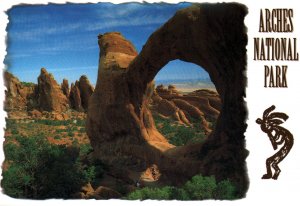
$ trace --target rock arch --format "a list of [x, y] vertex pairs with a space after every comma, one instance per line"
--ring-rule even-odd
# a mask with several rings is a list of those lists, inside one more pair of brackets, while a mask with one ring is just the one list
[[[100, 58], [97, 84], [89, 103], [87, 123], [87, 132], [94, 150], [95, 156], [111, 164], [121, 164], [125, 167], [142, 162], [157, 164], [164, 175], [176, 182], [179, 176], [188, 178], [198, 173], [206, 175], [215, 175], [217, 179], [224, 179], [229, 178], [235, 182], [239, 189], [240, 196], [244, 195], [248, 187], [248, 182], [245, 161], [247, 154], [245, 147], [244, 133], [246, 128], [245, 120], [247, 112], [244, 102], [246, 79], [244, 75], [246, 60], [246, 49], [247, 39], [246, 30], [243, 22], [248, 10], [243, 5], [232, 3], [224, 3], [220, 4], [197, 4], [179, 11], [167, 22], [150, 36], [139, 55], [138, 55], [131, 43], [124, 38], [120, 33], [107, 33], [99, 36]], [[176, 59], [194, 63], [206, 69], [222, 100], [222, 109], [215, 130], [204, 144], [199, 144], [181, 148], [176, 148], [168, 143], [164, 137], [156, 130], [151, 113], [147, 107], [152, 81], [160, 69], [170, 61]]]

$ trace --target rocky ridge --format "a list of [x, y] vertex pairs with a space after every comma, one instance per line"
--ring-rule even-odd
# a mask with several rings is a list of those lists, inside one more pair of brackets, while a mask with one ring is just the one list
[[[167, 89], [162, 85], [158, 85], [155, 90], [152, 97], [152, 106], [153, 104], [152, 112], [157, 112], [161, 115], [166, 117], [170, 117], [182, 124], [187, 126], [191, 126], [191, 121], [197, 120], [201, 126], [204, 131], [208, 134], [214, 129], [210, 127], [208, 122], [216, 122], [220, 112], [221, 107], [217, 106], [221, 105], [221, 100], [219, 97], [218, 93], [212, 90], [203, 89], [192, 92], [184, 95], [179, 92], [174, 85], [169, 85]], [[213, 103], [210, 102], [213, 101]]]
[[58, 85], [52, 74], [48, 73], [46, 69], [42, 67], [38, 80], [38, 84], [21, 82], [17, 78], [7, 71], [4, 72], [4, 77], [6, 89], [5, 94], [6, 95], [4, 108], [8, 113], [8, 117], [17, 119], [28, 118], [39, 118], [62, 119], [68, 119], [72, 111], [69, 109], [73, 109], [75, 116], [85, 116], [75, 112], [83, 112], [87, 110], [89, 98], [93, 92], [94, 89], [85, 75], [81, 76], [79, 80], [71, 84], [71, 88], [69, 88], [69, 84], [67, 79], [63, 79], [62, 85]]

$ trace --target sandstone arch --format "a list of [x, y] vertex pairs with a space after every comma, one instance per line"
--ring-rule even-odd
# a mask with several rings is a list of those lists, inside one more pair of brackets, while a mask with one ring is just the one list
[[[165, 24], [150, 36], [139, 55], [131, 44], [118, 33], [109, 33], [99, 36], [100, 56], [98, 78], [95, 90], [89, 102], [87, 125], [87, 132], [95, 152], [96, 157], [113, 164], [121, 164], [125, 167], [142, 162], [157, 164], [162, 174], [176, 182], [180, 181], [177, 176], [190, 177], [200, 172], [205, 175], [214, 175], [219, 179], [229, 178], [234, 181], [239, 188], [239, 192], [242, 197], [247, 190], [248, 184], [245, 163], [247, 152], [245, 148], [244, 141], [246, 110], [243, 99], [245, 95], [245, 79], [244, 74], [246, 62], [246, 50], [247, 38], [243, 22], [247, 11], [243, 5], [232, 3], [224, 3], [222, 4], [198, 4], [179, 11]], [[180, 148], [175, 148], [167, 142], [165, 138], [156, 130], [151, 114], [147, 107], [149, 95], [151, 91], [151, 82], [159, 70], [170, 61], [176, 59], [198, 64], [208, 72], [223, 102], [221, 112], [215, 130], [211, 135], [208, 141], [203, 144]]]

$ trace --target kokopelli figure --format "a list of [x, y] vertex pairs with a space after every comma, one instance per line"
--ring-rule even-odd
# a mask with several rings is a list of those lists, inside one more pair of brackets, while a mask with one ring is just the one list
[[[283, 113], [275, 112], [271, 113], [275, 108], [274, 104], [272, 106], [265, 110], [263, 114], [263, 119], [257, 118], [256, 123], [261, 125], [261, 130], [267, 134], [272, 144], [274, 150], [276, 150], [279, 145], [283, 144], [279, 151], [272, 156], [266, 159], [266, 163], [267, 173], [262, 176], [262, 179], [268, 179], [272, 178], [276, 180], [278, 177], [281, 171], [278, 165], [289, 153], [293, 145], [293, 135], [286, 129], [280, 126], [278, 126], [288, 119], [287, 115]], [[274, 174], [272, 174], [272, 167], [274, 170]]]

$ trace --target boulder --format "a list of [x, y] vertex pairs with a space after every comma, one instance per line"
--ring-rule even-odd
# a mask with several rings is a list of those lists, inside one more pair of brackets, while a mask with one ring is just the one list
[[69, 102], [67, 98], [64, 94], [60, 87], [55, 80], [52, 74], [49, 74], [45, 68], [42, 68], [40, 74], [38, 78], [37, 92], [38, 100], [38, 105], [40, 110], [61, 112], [67, 110], [69, 106]]

